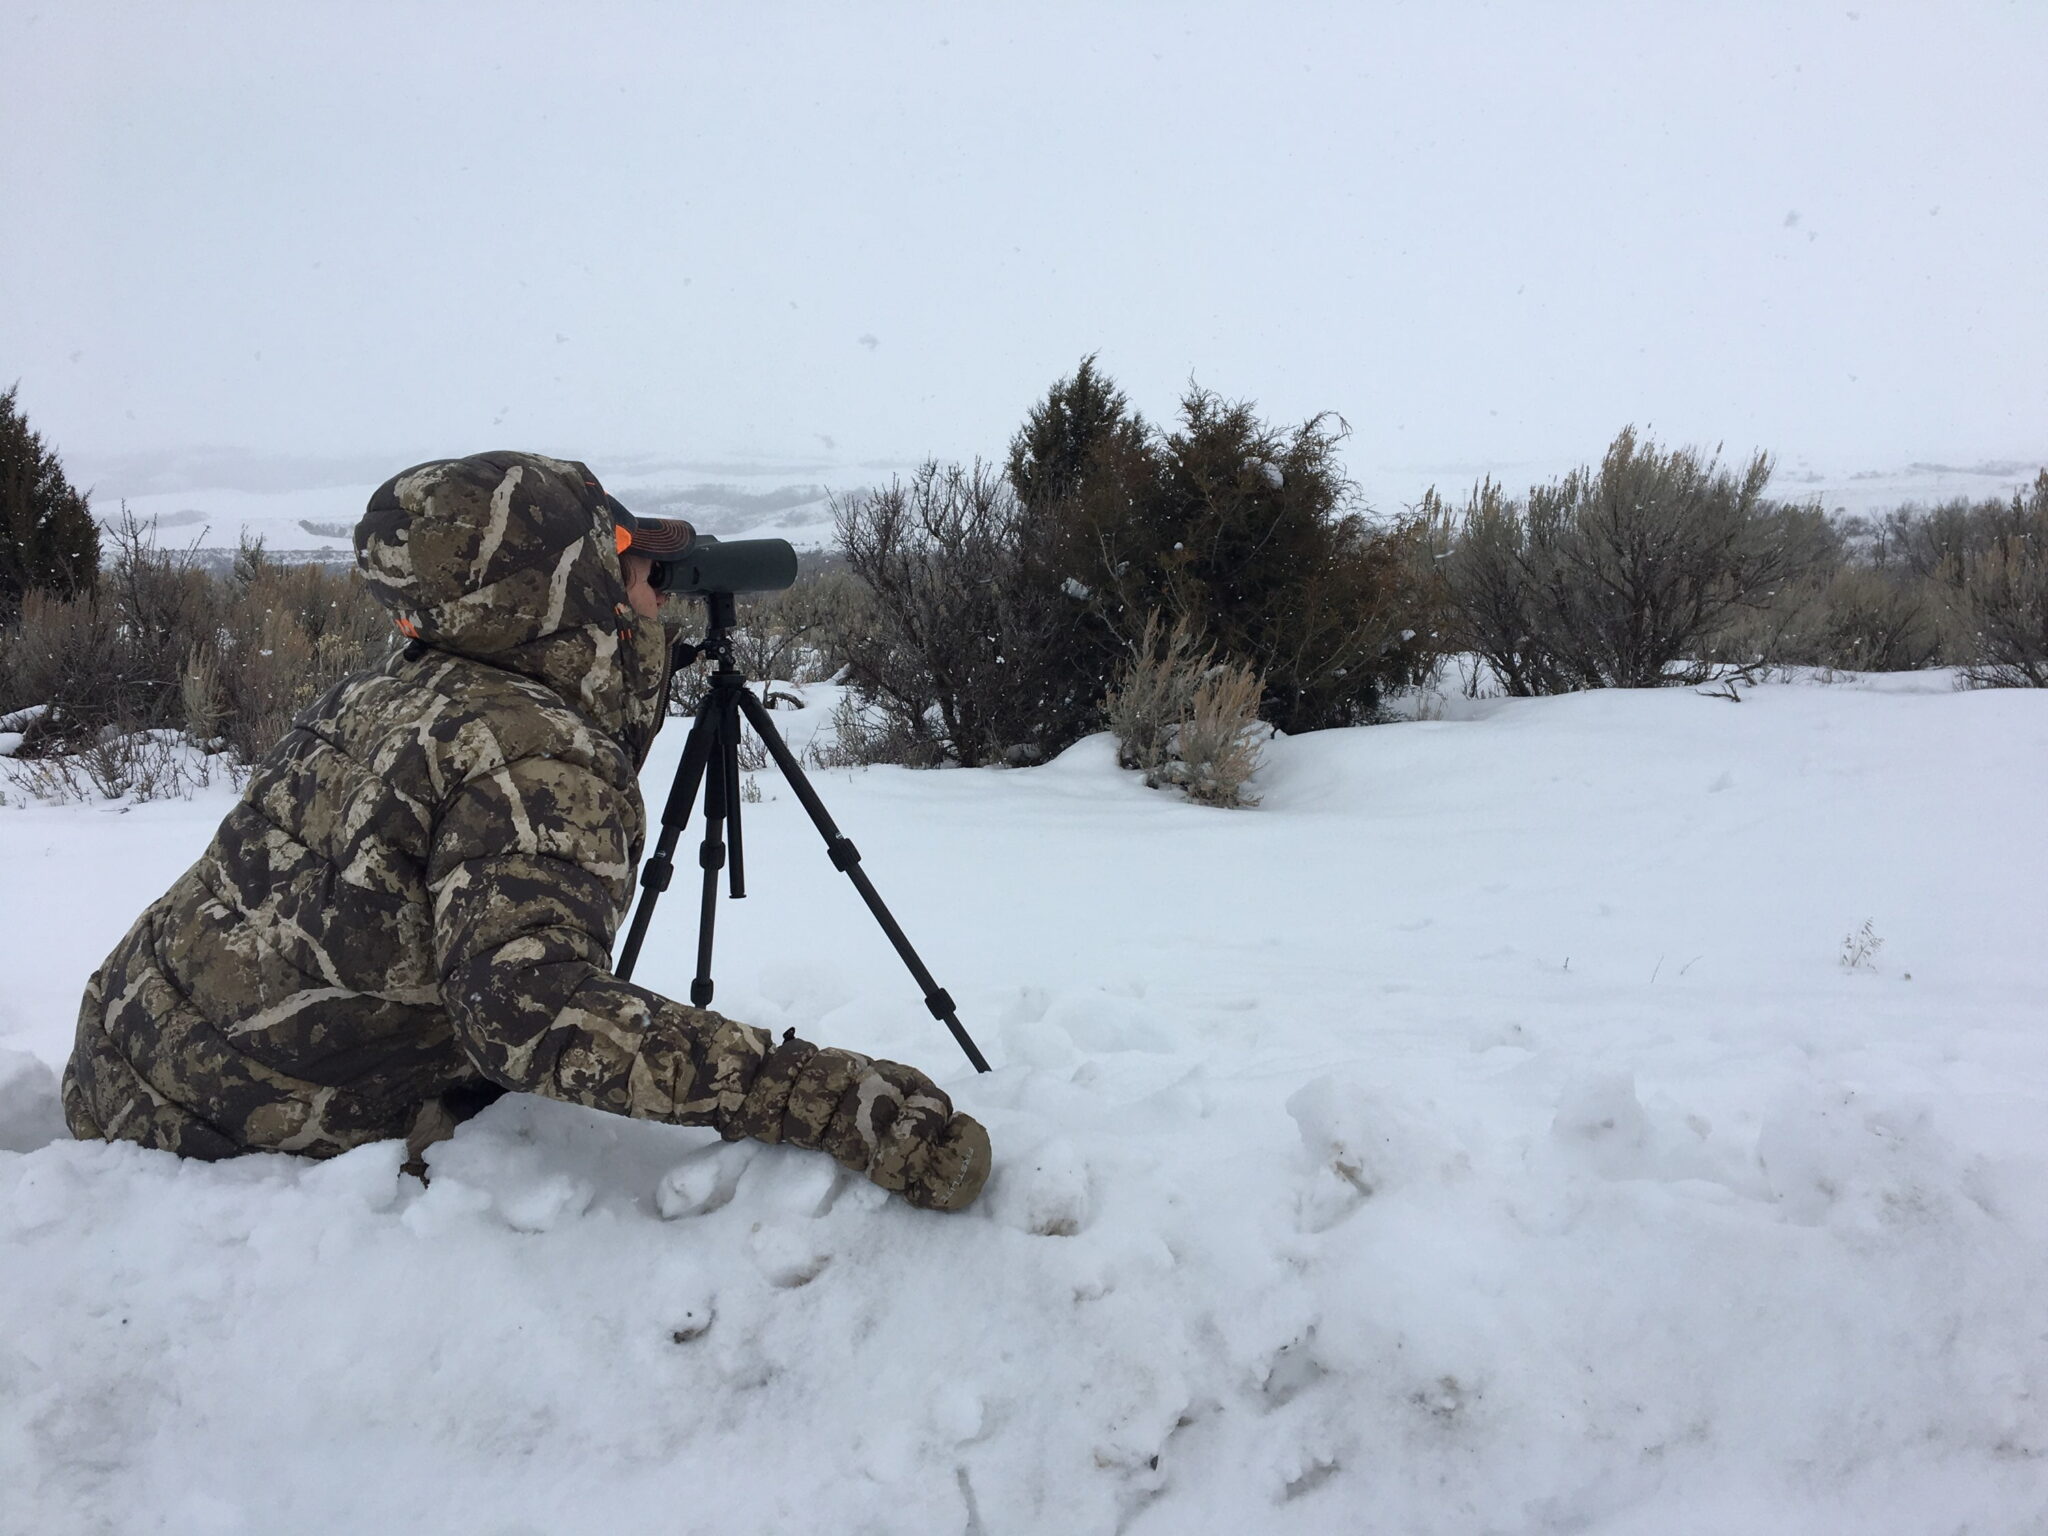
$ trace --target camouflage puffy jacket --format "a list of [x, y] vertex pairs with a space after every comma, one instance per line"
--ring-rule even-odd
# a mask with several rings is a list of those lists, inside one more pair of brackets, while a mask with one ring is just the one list
[[630, 899], [645, 826], [636, 773], [660, 720], [667, 668], [662, 632], [628, 607], [610, 516], [595, 478], [580, 464], [500, 452], [419, 466], [380, 487], [355, 535], [359, 566], [410, 642], [382, 668], [347, 678], [306, 711], [260, 765], [200, 860], [139, 918], [88, 985], [63, 1095], [72, 1131], [213, 1159], [259, 1148], [321, 1157], [394, 1136], [418, 1152], [500, 1091], [528, 1091], [614, 1112], [822, 1149], [918, 1204], [953, 1209], [974, 1199], [990, 1167], [986, 1134], [915, 1070], [766, 1033], [623, 982], [609, 972], [610, 941]]

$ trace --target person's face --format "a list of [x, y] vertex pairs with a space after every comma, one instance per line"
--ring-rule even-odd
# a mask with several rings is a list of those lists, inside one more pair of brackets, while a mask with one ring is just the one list
[[645, 556], [628, 551], [621, 556], [621, 564], [628, 600], [635, 613], [644, 619], [653, 620], [658, 618], [660, 597], [650, 583], [652, 561]]

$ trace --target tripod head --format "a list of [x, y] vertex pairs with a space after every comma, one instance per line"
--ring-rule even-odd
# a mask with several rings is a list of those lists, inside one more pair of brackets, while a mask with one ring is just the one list
[[670, 664], [672, 672], [682, 670], [707, 657], [718, 661], [720, 673], [737, 670], [732, 651], [731, 632], [736, 625], [736, 593], [729, 591], [715, 591], [695, 594], [703, 598], [706, 612], [706, 630], [702, 639], [694, 642], [679, 637], [670, 643]]

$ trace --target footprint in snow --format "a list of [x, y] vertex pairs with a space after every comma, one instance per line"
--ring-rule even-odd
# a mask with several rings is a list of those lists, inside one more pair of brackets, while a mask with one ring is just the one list
[[748, 1240], [749, 1252], [766, 1279], [779, 1288], [796, 1288], [810, 1283], [830, 1265], [832, 1255], [821, 1250], [808, 1232], [790, 1226], [766, 1226], [753, 1231]]
[[1392, 1187], [1419, 1182], [1452, 1182], [1470, 1173], [1470, 1156], [1434, 1115], [1401, 1104], [1385, 1092], [1341, 1076], [1325, 1076], [1309, 1082], [1288, 1099], [1286, 1108], [1296, 1123], [1311, 1166], [1298, 1195], [1299, 1220], [1305, 1232], [1325, 1232]]
[[696, 1151], [670, 1169], [657, 1187], [655, 1199], [658, 1212], [667, 1220], [704, 1214], [720, 1209], [733, 1199], [742, 1175], [758, 1150], [755, 1142], [717, 1143]]

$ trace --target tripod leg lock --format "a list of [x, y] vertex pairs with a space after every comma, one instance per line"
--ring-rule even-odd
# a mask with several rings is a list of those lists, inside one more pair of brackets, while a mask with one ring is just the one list
[[656, 892], [666, 891], [670, 883], [673, 868], [672, 861], [665, 857], [657, 856], [648, 860], [642, 869], [640, 883], [643, 889]]
[[955, 1002], [944, 988], [939, 988], [925, 998], [926, 1006], [935, 1018], [944, 1021], [950, 1020], [955, 1012]]
[[707, 870], [723, 869], [726, 861], [726, 850], [723, 843], [715, 845], [707, 844], [700, 845], [698, 862], [701, 868]]
[[861, 856], [851, 839], [841, 835], [828, 840], [827, 849], [830, 860], [836, 869], [845, 872], [861, 862]]

